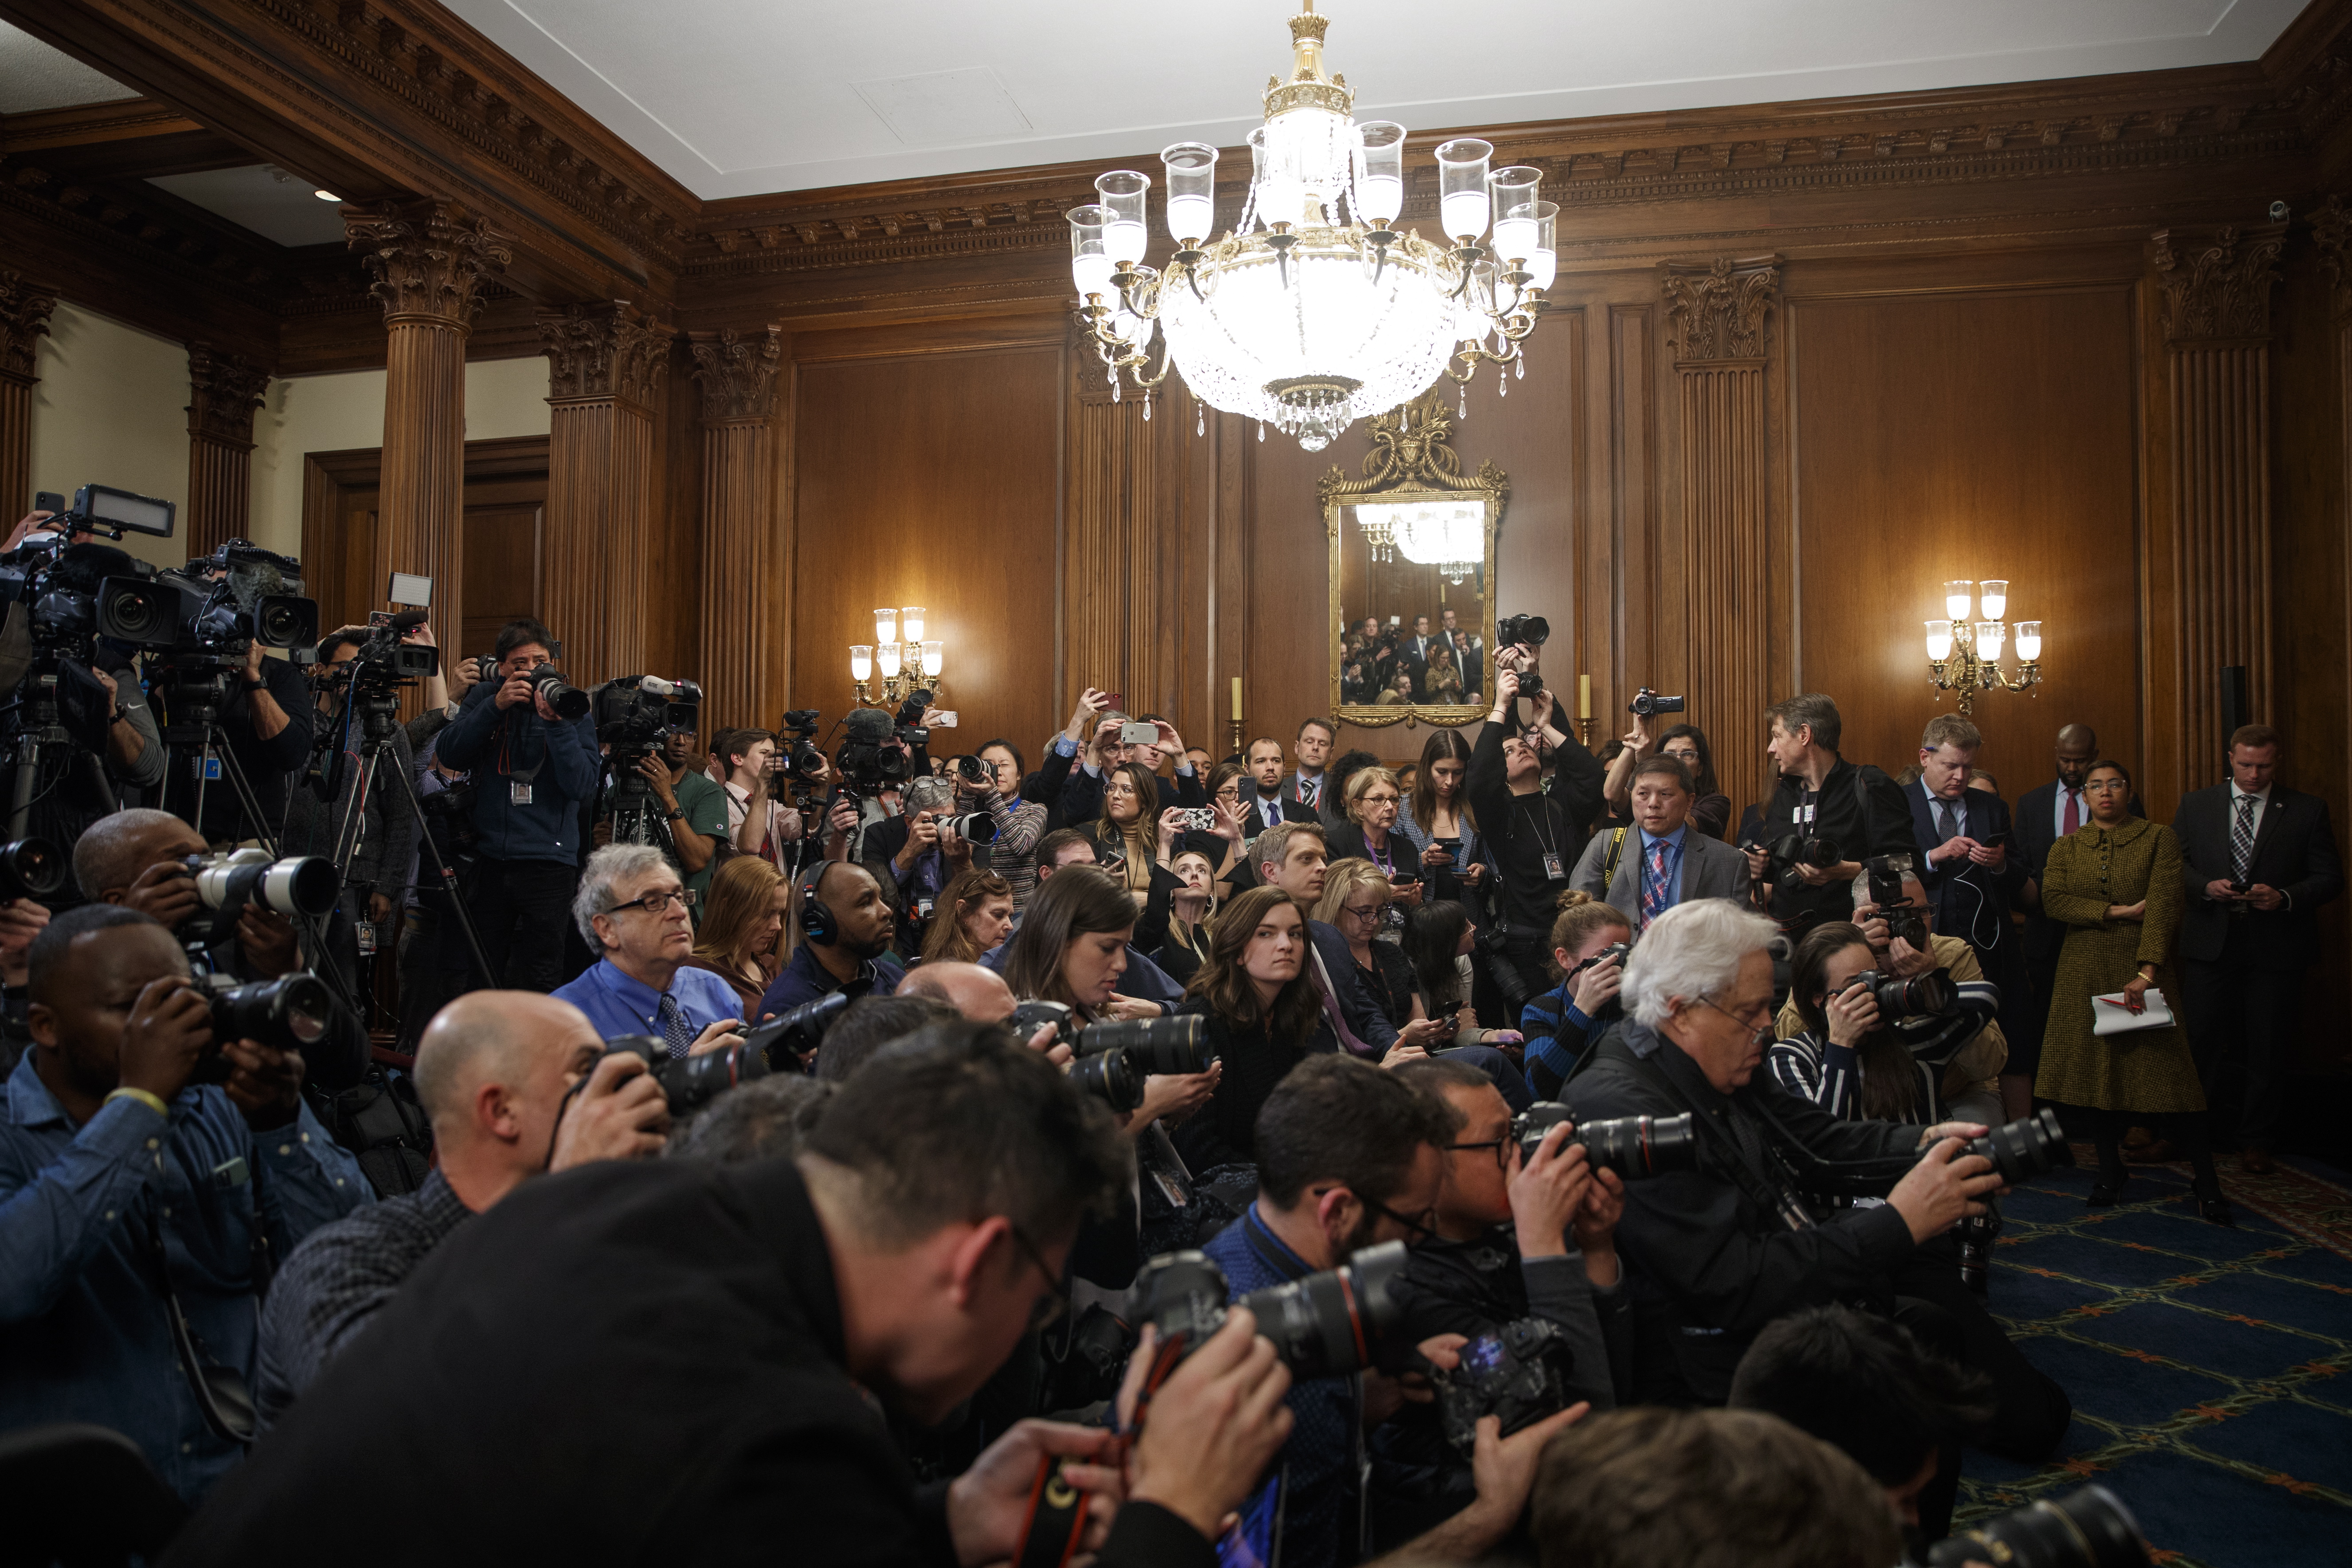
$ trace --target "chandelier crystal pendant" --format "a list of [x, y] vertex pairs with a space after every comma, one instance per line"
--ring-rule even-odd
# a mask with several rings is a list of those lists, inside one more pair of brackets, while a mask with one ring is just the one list
[[1295, 55], [1289, 80], [1269, 79], [1264, 125], [1251, 133], [1252, 183], [1237, 225], [1213, 240], [1215, 148], [1182, 142], [1163, 151], [1166, 226], [1177, 247], [1164, 272], [1144, 266], [1150, 177], [1122, 169], [1097, 180], [1099, 201], [1070, 211], [1074, 281], [1117, 399], [1125, 382], [1149, 402], [1172, 364], [1199, 401], [1277, 427], [1318, 451], [1354, 422], [1415, 398], [1444, 374], [1465, 385], [1481, 363], [1514, 366], [1555, 275], [1556, 205], [1538, 200], [1539, 171], [1522, 167], [1490, 170], [1491, 144], [1465, 137], [1436, 148], [1444, 246], [1394, 228], [1403, 205], [1405, 127], [1393, 121], [1356, 122], [1346, 79], [1326, 75], [1321, 56], [1328, 21], [1307, 0], [1289, 24]]

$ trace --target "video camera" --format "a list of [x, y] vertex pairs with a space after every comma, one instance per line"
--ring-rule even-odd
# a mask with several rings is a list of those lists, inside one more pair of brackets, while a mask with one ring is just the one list
[[650, 780], [639, 770], [642, 761], [663, 752], [671, 731], [697, 732], [702, 691], [695, 681], [647, 676], [624, 676], [596, 686], [590, 695], [598, 741], [605, 747], [611, 784], [604, 816], [610, 820], [612, 844], [670, 844], [666, 811], [658, 808]]
[[113, 576], [101, 584], [97, 605], [98, 634], [142, 648], [181, 656], [202, 655], [223, 659], [243, 659], [251, 643], [281, 649], [314, 645], [320, 636], [317, 602], [303, 595], [299, 562], [240, 540], [230, 542], [210, 555], [152, 576]]
[[779, 775], [799, 783], [813, 783], [823, 778], [826, 761], [814, 741], [820, 725], [819, 710], [786, 710], [776, 742], [774, 770]]
[[1639, 689], [1628, 705], [1628, 711], [1639, 717], [1646, 718], [1660, 713], [1679, 713], [1686, 710], [1686, 698], [1682, 696], [1662, 696], [1652, 689], [1644, 687]]
[[[1697, 1153], [1691, 1113], [1658, 1118], [1643, 1115], [1578, 1123], [1566, 1147], [1582, 1145], [1591, 1168], [1614, 1170], [1623, 1181], [1696, 1169]], [[1574, 1120], [1570, 1107], [1557, 1101], [1537, 1101], [1513, 1119], [1510, 1134], [1520, 1145], [1523, 1162], [1533, 1158], [1550, 1128]]]
[[882, 709], [854, 708], [845, 720], [846, 737], [835, 754], [835, 765], [841, 774], [841, 790], [864, 798], [903, 784], [913, 776], [913, 763], [909, 752], [889, 743], [894, 740], [905, 741], [910, 748], [923, 739], [920, 729], [894, 724], [891, 716]]

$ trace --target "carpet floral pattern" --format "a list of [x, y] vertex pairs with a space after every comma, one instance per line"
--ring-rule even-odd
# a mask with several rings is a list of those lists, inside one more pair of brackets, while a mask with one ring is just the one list
[[2080, 1145], [2077, 1169], [2058, 1171], [2009, 1196], [1989, 1303], [2032, 1361], [2067, 1387], [2075, 1419], [2056, 1462], [2036, 1468], [1970, 1452], [1957, 1516], [1964, 1521], [2100, 1481], [2133, 1509], [2160, 1563], [2175, 1568], [2267, 1568], [2352, 1562], [2352, 1192], [2318, 1166], [2282, 1160], [2274, 1176], [2245, 1177], [2225, 1160], [2223, 1184], [2238, 1213], [2236, 1229], [2209, 1226], [2195, 1212], [2186, 1167], [2135, 1166], [2122, 1203], [2107, 1210], [2085, 1205], [2095, 1156]]

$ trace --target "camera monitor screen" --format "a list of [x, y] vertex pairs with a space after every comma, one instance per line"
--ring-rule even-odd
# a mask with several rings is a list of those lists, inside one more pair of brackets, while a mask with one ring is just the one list
[[74, 510], [95, 522], [110, 523], [124, 531], [170, 538], [174, 531], [175, 504], [169, 500], [140, 496], [131, 492], [93, 484], [84, 486], [77, 492]]

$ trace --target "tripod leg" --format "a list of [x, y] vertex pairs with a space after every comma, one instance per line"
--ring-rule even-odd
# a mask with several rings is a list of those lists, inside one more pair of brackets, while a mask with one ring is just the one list
[[40, 742], [26, 736], [20, 740], [15, 774], [12, 783], [12, 797], [8, 836], [12, 840], [24, 838], [28, 830], [30, 807], [36, 794], [39, 768]]
[[118, 798], [108, 777], [103, 759], [92, 753], [83, 752], [79, 755], [86, 765], [89, 786], [100, 806], [101, 815], [110, 816], [120, 809]]
[[433, 861], [449, 903], [468, 946], [476, 968], [488, 987], [497, 989], [502, 983], [489, 961], [457, 886], [456, 877], [426, 826], [415, 783], [404, 770], [393, 770], [407, 797], [424, 848]]
[[[259, 808], [258, 798], [247, 780], [225, 733], [215, 724], [209, 729], [205, 740], [206, 755], [218, 757], [224, 775], [237, 795], [241, 811], [254, 827], [254, 836], [265, 850], [274, 858], [278, 858], [278, 836]], [[197, 821], [202, 819], [202, 786], [200, 783]]]

